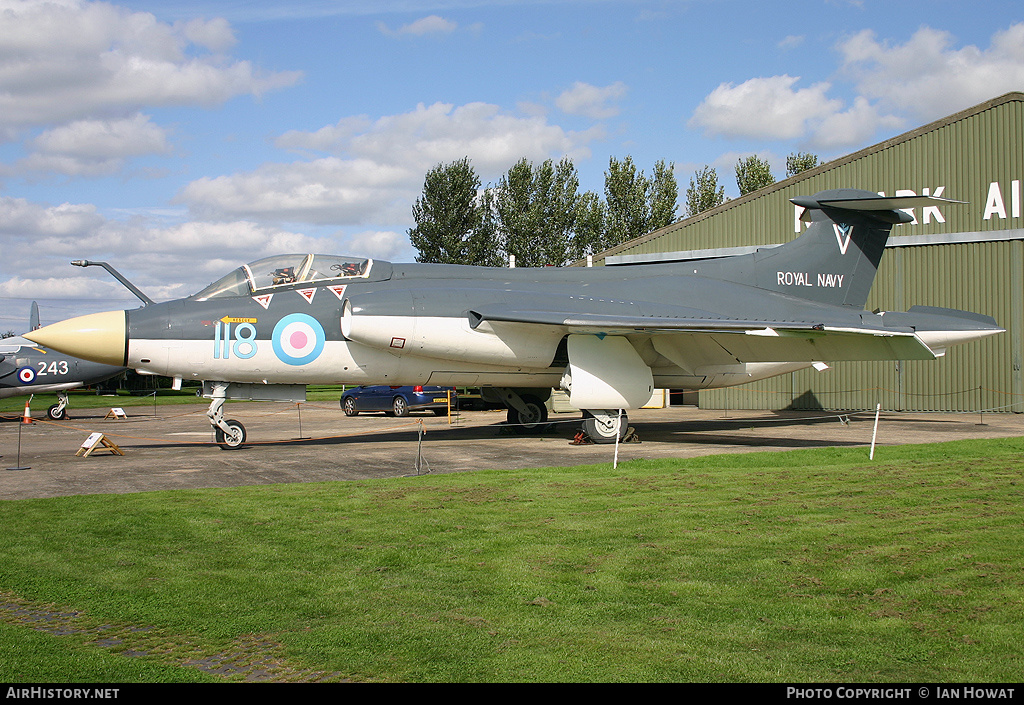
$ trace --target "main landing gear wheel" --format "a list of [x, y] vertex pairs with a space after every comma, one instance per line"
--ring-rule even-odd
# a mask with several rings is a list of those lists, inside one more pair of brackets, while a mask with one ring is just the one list
[[215, 433], [216, 441], [222, 449], [228, 450], [240, 448], [246, 439], [246, 432], [244, 426], [237, 420], [228, 419], [224, 423], [229, 428], [229, 432], [226, 432], [219, 427], [215, 428]]
[[512, 425], [515, 432], [520, 434], [539, 433], [546, 429], [548, 415], [546, 405], [538, 398], [531, 395], [525, 395], [521, 397], [525, 409], [520, 411], [512, 407], [508, 407], [507, 422]]
[[355, 399], [351, 397], [346, 397], [341, 404], [343, 412], [346, 416], [353, 417], [358, 415], [359, 411], [356, 407]]
[[610, 412], [596, 412], [584, 411], [584, 415], [582, 427], [584, 431], [595, 444], [615, 443], [617, 437], [620, 442], [625, 438], [628, 427], [628, 416], [624, 413], [619, 416], [618, 411]]
[[56, 404], [49, 407], [47, 411], [47, 417], [52, 420], [64, 420], [68, 418], [67, 410], [60, 404]]

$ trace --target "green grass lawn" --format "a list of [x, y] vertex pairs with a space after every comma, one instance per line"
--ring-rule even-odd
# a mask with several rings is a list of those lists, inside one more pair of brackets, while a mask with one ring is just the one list
[[276, 680], [487, 681], [1018, 682], [1024, 672], [1024, 571], [1020, 547], [1024, 523], [1024, 438], [881, 448], [870, 463], [863, 448], [726, 455], [684, 460], [632, 461], [622, 464], [429, 476], [401, 479], [10, 501], [0, 503], [0, 680], [7, 682], [241, 680], [248, 675]]

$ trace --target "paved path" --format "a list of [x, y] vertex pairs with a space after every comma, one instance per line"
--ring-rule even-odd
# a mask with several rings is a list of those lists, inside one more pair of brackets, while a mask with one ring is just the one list
[[[0, 420], [0, 500], [96, 493], [125, 493], [157, 490], [393, 477], [415, 474], [419, 433], [424, 428], [422, 455], [425, 468], [434, 473], [572, 465], [613, 461], [614, 445], [571, 445], [579, 416], [555, 414], [553, 428], [541, 436], [517, 436], [503, 426], [504, 412], [464, 412], [456, 426], [431, 415], [391, 418], [376, 414], [345, 417], [336, 404], [229, 403], [227, 415], [245, 423], [250, 444], [235, 451], [223, 451], [213, 443], [203, 404], [155, 407], [127, 408], [128, 420], [103, 419], [107, 410], [73, 410], [70, 421], [24, 425], [11, 420]], [[630, 422], [642, 442], [621, 444], [619, 462], [637, 458], [688, 457], [708, 454], [830, 446], [866, 446], [871, 442], [873, 414], [857, 414], [845, 425], [834, 412], [713, 411], [678, 407], [630, 411]], [[878, 436], [879, 446], [970, 438], [1024, 436], [1024, 414], [936, 414], [882, 413]], [[102, 454], [84, 458], [74, 455], [90, 432], [102, 432], [123, 449], [125, 456]], [[20, 464], [29, 470], [3, 470], [18, 465], [18, 431], [22, 432]]]

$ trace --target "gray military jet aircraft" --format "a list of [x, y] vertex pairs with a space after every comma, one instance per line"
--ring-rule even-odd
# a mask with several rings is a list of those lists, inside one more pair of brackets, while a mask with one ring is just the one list
[[301, 399], [309, 383], [472, 386], [507, 404], [509, 421], [529, 429], [546, 423], [545, 402], [554, 386], [567, 390], [570, 404], [584, 413], [583, 428], [597, 442], [612, 442], [626, 431], [625, 410], [642, 407], [656, 388], [696, 389], [730, 386], [838, 360], [935, 359], [950, 346], [1003, 331], [991, 317], [918, 305], [903, 313], [863, 311], [891, 226], [912, 220], [902, 209], [948, 201], [931, 197], [886, 198], [871, 192], [843, 188], [793, 200], [810, 223], [802, 235], [787, 244], [736, 257], [623, 267], [511, 269], [456, 265], [402, 264], [348, 257], [306, 254], [272, 257], [244, 265], [189, 298], [72, 319], [29, 334], [31, 340], [89, 359], [150, 373], [204, 381], [204, 394], [212, 399], [208, 414], [222, 448], [236, 448], [246, 440], [242, 424], [224, 418], [222, 406], [227, 398]]
[[[109, 365], [76, 358], [39, 345], [23, 337], [11, 337], [0, 340], [0, 398], [21, 395], [58, 392], [58, 403], [50, 406], [46, 414], [53, 420], [67, 419], [67, 390], [105, 381], [125, 371], [126, 367]], [[30, 329], [39, 330], [38, 306], [33, 302], [30, 317]]]

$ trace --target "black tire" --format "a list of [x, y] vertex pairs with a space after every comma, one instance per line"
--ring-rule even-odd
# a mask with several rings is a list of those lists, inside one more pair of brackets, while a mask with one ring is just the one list
[[356, 407], [356, 403], [354, 397], [346, 397], [341, 400], [341, 407], [346, 416], [353, 417], [358, 415], [359, 411]]
[[512, 407], [508, 407], [507, 418], [508, 423], [512, 425], [516, 433], [524, 434], [541, 433], [548, 428], [547, 420], [548, 416], [546, 405], [538, 398], [531, 395], [525, 395], [520, 397], [527, 408], [526, 413], [521, 413]]
[[52, 420], [65, 420], [69, 417], [65, 408], [61, 408], [56, 404], [49, 407], [47, 411], [47, 417]]
[[215, 428], [215, 435], [218, 445], [225, 450], [231, 450], [240, 448], [246, 439], [246, 432], [244, 427], [239, 421], [230, 419], [225, 421], [225, 424], [231, 428], [232, 432], [229, 437], [220, 427]]
[[584, 431], [595, 444], [605, 444], [616, 443], [616, 436], [620, 442], [625, 438], [628, 428], [628, 416], [624, 413], [619, 417], [615, 417], [607, 424], [601, 422], [593, 416], [588, 414], [584, 416], [582, 427]]
[[392, 411], [394, 416], [399, 417], [404, 417], [409, 415], [409, 408], [408, 403], [404, 397], [396, 396], [393, 400]]

